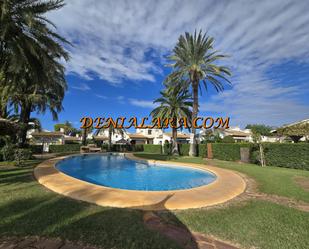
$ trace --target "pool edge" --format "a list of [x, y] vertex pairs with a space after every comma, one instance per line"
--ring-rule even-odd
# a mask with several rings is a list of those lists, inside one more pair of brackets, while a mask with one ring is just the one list
[[117, 189], [94, 184], [69, 176], [59, 171], [55, 166], [60, 160], [81, 154], [75, 154], [47, 160], [39, 164], [34, 170], [34, 175], [40, 184], [57, 193], [71, 198], [88, 202], [107, 207], [129, 208], [147, 210], [166, 210], [197, 208], [211, 206], [223, 203], [230, 200], [243, 193], [246, 188], [246, 183], [242, 176], [232, 171], [208, 165], [173, 162], [169, 162], [157, 160], [150, 160], [138, 158], [131, 153], [118, 153], [125, 155], [128, 159], [143, 161], [152, 164], [154, 163], [188, 167], [204, 170], [214, 173], [217, 177], [216, 180], [209, 184], [189, 189], [185, 189], [170, 191], [155, 191], [127, 190]]

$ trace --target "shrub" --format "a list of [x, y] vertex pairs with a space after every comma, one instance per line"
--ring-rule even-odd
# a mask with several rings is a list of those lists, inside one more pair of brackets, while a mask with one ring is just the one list
[[236, 161], [240, 160], [240, 147], [245, 147], [250, 146], [250, 144], [244, 143], [238, 144], [240, 143], [212, 143], [212, 149], [214, 158], [222, 160], [232, 161]]
[[16, 162], [16, 166], [21, 166], [23, 163], [23, 161], [28, 160], [32, 158], [32, 153], [31, 149], [27, 149], [19, 148], [20, 149], [15, 149], [14, 154], [14, 159]]
[[191, 144], [179, 144], [179, 154], [182, 156], [187, 156], [189, 155], [190, 145]]
[[207, 144], [199, 144], [198, 147], [198, 155], [203, 158], [206, 158], [207, 156]]
[[6, 144], [8, 145], [4, 145], [1, 150], [2, 158], [5, 161], [13, 161], [14, 159], [14, 151], [16, 148], [15, 146], [11, 144]]
[[132, 145], [132, 151], [137, 152], [144, 151], [144, 145], [142, 144], [134, 144], [136, 145]]
[[[112, 144], [111, 149], [111, 151], [118, 152], [123, 152], [132, 151], [132, 146], [128, 144]], [[106, 150], [108, 149], [108, 145], [107, 144]]]
[[108, 149], [108, 144], [102, 144], [101, 146], [102, 150], [107, 151]]
[[63, 145], [50, 145], [49, 148], [49, 152], [51, 153], [55, 153], [72, 152], [76, 152], [80, 150], [81, 145], [79, 144], [65, 144]]
[[277, 143], [263, 143], [265, 157], [266, 161], [266, 165], [270, 166], [287, 167], [287, 168], [304, 169], [309, 170], [309, 144], [303, 143], [305, 144], [285, 143], [287, 144], [281, 143], [283, 144]]
[[161, 154], [162, 152], [162, 146], [160, 145], [148, 144], [144, 144], [143, 148], [144, 152], [148, 153], [152, 153]]
[[233, 137], [231, 136], [226, 136], [222, 139], [222, 143], [234, 143], [235, 141]]
[[29, 148], [33, 154], [41, 154], [43, 151], [43, 145], [29, 145]]

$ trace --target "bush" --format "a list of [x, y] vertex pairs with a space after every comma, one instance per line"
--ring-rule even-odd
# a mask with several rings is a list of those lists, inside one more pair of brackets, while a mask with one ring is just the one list
[[266, 165], [270, 166], [287, 167], [287, 168], [304, 169], [309, 170], [309, 144], [303, 143], [304, 144], [285, 143], [287, 144], [273, 143], [265, 143], [263, 145], [266, 163]]
[[49, 152], [51, 153], [55, 153], [72, 152], [76, 152], [80, 150], [81, 145], [79, 144], [65, 144], [63, 145], [50, 145], [49, 148]]
[[144, 152], [148, 153], [152, 153], [161, 154], [162, 152], [162, 146], [160, 145], [148, 144], [144, 144], [143, 148]]
[[134, 144], [136, 145], [132, 145], [132, 151], [137, 152], [138, 152], [144, 151], [144, 144]]
[[246, 147], [250, 146], [250, 144], [244, 143], [238, 144], [240, 143], [212, 143], [212, 145], [213, 157], [217, 159], [231, 161], [236, 161], [240, 160], [240, 148], [242, 147]]
[[41, 154], [43, 151], [43, 145], [29, 145], [29, 148], [33, 154]]
[[199, 144], [198, 147], [198, 155], [203, 158], [206, 158], [207, 156], [207, 144]]
[[16, 162], [16, 166], [21, 166], [23, 163], [23, 161], [28, 160], [32, 158], [32, 153], [31, 149], [26, 149], [18, 148], [20, 149], [15, 149], [14, 154], [14, 159]]
[[191, 144], [179, 144], [179, 154], [182, 156], [187, 156], [189, 155], [190, 145]]
[[222, 143], [234, 143], [235, 141], [233, 137], [231, 136], [226, 136], [222, 139]]
[[[123, 152], [132, 151], [132, 146], [128, 144], [112, 144], [111, 149], [111, 151], [118, 152]], [[107, 144], [106, 150], [108, 149], [108, 145]]]
[[16, 148], [15, 146], [11, 144], [6, 144], [8, 145], [4, 145], [1, 150], [2, 158], [5, 161], [13, 161], [15, 159], [14, 156], [14, 151]]

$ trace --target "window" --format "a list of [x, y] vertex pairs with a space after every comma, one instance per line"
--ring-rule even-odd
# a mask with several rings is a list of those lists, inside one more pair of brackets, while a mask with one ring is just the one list
[[152, 130], [148, 130], [148, 135], [151, 135], [152, 134]]

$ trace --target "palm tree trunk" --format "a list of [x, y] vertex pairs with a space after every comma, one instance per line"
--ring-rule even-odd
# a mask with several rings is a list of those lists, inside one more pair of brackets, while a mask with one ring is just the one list
[[82, 145], [85, 146], [86, 144], [87, 135], [87, 131], [85, 127], [83, 130], [82, 128]]
[[[195, 80], [192, 85], [193, 91], [193, 104], [192, 117], [191, 124], [192, 124], [192, 121], [197, 117], [198, 109], [198, 82]], [[196, 145], [196, 128], [191, 125], [191, 136], [189, 156], [197, 156]]]
[[112, 136], [112, 131], [110, 128], [108, 134], [109, 135], [108, 140], [108, 150], [111, 151]]
[[26, 143], [26, 138], [27, 134], [28, 126], [29, 121], [31, 112], [31, 104], [25, 102], [21, 104], [21, 107], [20, 120], [19, 120], [22, 125], [22, 126], [20, 130], [19, 141], [19, 145], [20, 147], [24, 147]]
[[172, 155], [179, 155], [178, 147], [177, 138], [177, 130], [176, 128], [172, 128], [172, 144], [173, 142], [172, 147]]

